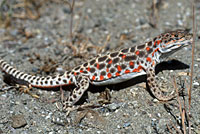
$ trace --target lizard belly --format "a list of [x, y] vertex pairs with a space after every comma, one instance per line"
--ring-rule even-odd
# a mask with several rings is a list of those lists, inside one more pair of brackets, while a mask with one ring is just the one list
[[129, 80], [138, 76], [144, 75], [147, 73], [144, 71], [140, 71], [142, 72], [136, 72], [120, 75], [122, 76], [119, 76], [105, 80], [101, 81], [92, 81], [91, 83], [95, 85], [100, 86], [112, 84], [115, 84], [123, 82]]

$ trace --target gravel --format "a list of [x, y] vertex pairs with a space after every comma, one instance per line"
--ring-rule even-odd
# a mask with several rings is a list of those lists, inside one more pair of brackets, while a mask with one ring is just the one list
[[[75, 42], [76, 56], [73, 56], [74, 52], [70, 44], [70, 37], [69, 33], [70, 25], [70, 10], [67, 4], [60, 2], [46, 1], [42, 3], [35, 2], [42, 5], [39, 9], [40, 17], [34, 20], [29, 18], [21, 19], [17, 17], [10, 17], [11, 20], [7, 27], [1, 21], [0, 32], [0, 54], [6, 61], [20, 70], [33, 74], [42, 75], [46, 76], [60, 73], [84, 62], [98, 54], [123, 48], [141, 44], [147, 41], [157, 35], [165, 31], [179, 29], [192, 29], [192, 12], [191, 3], [187, 0], [170, 0], [166, 1], [162, 0], [157, 0], [156, 8], [153, 13], [152, 1], [132, 0], [77, 0], [74, 11], [73, 28], [75, 38], [72, 40]], [[167, 103], [156, 101], [146, 89], [146, 84], [143, 82], [124, 88], [115, 90], [118, 85], [109, 86], [111, 97], [103, 106], [93, 108], [89, 108], [79, 111], [75, 110], [68, 115], [58, 109], [56, 104], [60, 102], [60, 90], [45, 90], [33, 88], [30, 92], [39, 96], [41, 98], [37, 99], [27, 94], [21, 93], [14, 87], [9, 86], [3, 82], [3, 77], [1, 77], [0, 84], [0, 133], [31, 133], [35, 134], [42, 133], [53, 134], [70, 133], [114, 133], [118, 134], [123, 133], [138, 133], [142, 134], [157, 133], [170, 133], [167, 126], [167, 124], [173, 133], [177, 132], [173, 127], [181, 128], [181, 122], [178, 103], [175, 99]], [[191, 66], [191, 46], [190, 46], [174, 54], [167, 60], [176, 59], [176, 61], [169, 62], [163, 65], [175, 67], [180, 64], [186, 69], [160, 70], [157, 75], [166, 85], [169, 90], [174, 90], [173, 85], [173, 75], [176, 79], [178, 88], [184, 87], [186, 98], [180, 97], [182, 103], [185, 99], [186, 111], [188, 114], [188, 98], [186, 86], [188, 86], [190, 77], [186, 74], [191, 70], [185, 66]], [[191, 109], [191, 120], [192, 133], [200, 133], [200, 85], [200, 74], [199, 70], [200, 64], [199, 60], [195, 60], [192, 94]], [[99, 104], [98, 100], [101, 87], [91, 87], [91, 90], [86, 93], [80, 103], [88, 103], [96, 105]], [[25, 9], [22, 7], [14, 8], [14, 4], [23, 1], [13, 0], [11, 4], [13, 7], [11, 15], [22, 13]], [[200, 2], [196, 0], [196, 22], [200, 21], [200, 7], [199, 9]], [[195, 59], [200, 59], [200, 48], [196, 47]], [[16, 115], [20, 116], [21, 120], [14, 127], [13, 125]], [[5, 4], [3, 7], [3, 13], [10, 11]], [[36, 15], [35, 8], [32, 7], [33, 15]], [[69, 90], [64, 90], [64, 94], [67, 94]], [[100, 49], [104, 44], [106, 44], [104, 48]], [[109, 36], [110, 40], [105, 42]], [[199, 40], [195, 43], [198, 46]], [[200, 24], [197, 23], [197, 29]]]

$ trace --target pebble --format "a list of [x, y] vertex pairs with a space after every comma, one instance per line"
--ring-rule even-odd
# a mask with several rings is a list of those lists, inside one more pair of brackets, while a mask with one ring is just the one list
[[81, 17], [80, 16], [76, 14], [74, 17], [75, 20], [77, 20]]
[[117, 128], [120, 129], [121, 128], [120, 125], [117, 125]]
[[70, 14], [71, 12], [70, 8], [63, 8], [63, 12], [67, 14]]
[[46, 119], [50, 119], [52, 115], [51, 111], [45, 118]]
[[132, 106], [134, 107], [132, 108], [138, 108], [139, 106], [138, 102], [136, 101], [131, 102], [127, 103]]
[[108, 107], [111, 111], [111, 112], [116, 110], [117, 109], [121, 106], [121, 104], [111, 103], [113, 104], [109, 104]]
[[126, 122], [123, 126], [124, 128], [130, 126], [131, 123], [129, 121], [127, 124]]
[[12, 121], [12, 127], [15, 128], [19, 128], [23, 127], [27, 125], [27, 123], [24, 117], [24, 115], [14, 115], [11, 117]]
[[161, 114], [159, 113], [155, 114], [158, 116], [156, 117], [161, 117]]
[[32, 67], [32, 72], [36, 72], [34, 73], [38, 72], [38, 68], [34, 67]]
[[178, 2], [177, 5], [177, 6], [182, 7], [182, 3]]
[[159, 100], [155, 98], [156, 99], [153, 99], [154, 104], [155, 103], [158, 103], [159, 101]]
[[87, 11], [87, 13], [91, 13], [92, 11], [92, 9], [88, 8]]
[[109, 116], [109, 113], [106, 113], [105, 116]]
[[153, 117], [151, 124], [152, 127], [155, 127], [157, 124], [157, 120], [154, 118]]
[[182, 20], [178, 20], [178, 25], [183, 26], [183, 21]]
[[56, 67], [56, 71], [60, 72], [60, 73], [64, 72], [64, 69], [62, 67], [58, 67], [57, 69]]
[[194, 80], [193, 85], [195, 88], [199, 87], [200, 84], [197, 82], [195, 81]]
[[165, 24], [167, 26], [171, 26], [171, 23], [166, 21]]
[[18, 32], [18, 30], [16, 29], [12, 30], [11, 29], [10, 34], [13, 36], [17, 36]]

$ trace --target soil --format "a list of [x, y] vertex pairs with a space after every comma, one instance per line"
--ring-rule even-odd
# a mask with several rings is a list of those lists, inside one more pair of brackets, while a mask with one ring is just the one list
[[[106, 54], [107, 52], [142, 44], [152, 38], [166, 31], [181, 29], [188, 29], [192, 33], [192, 3], [187, 0], [160, 0], [153, 2], [153, 0], [76, 0], [74, 10], [72, 39], [70, 33], [71, 11], [67, 3], [57, 0], [30, 1], [26, 2], [19, 0], [1, 1], [0, 42], [0, 54], [3, 59], [20, 70], [32, 74], [45, 76], [58, 74], [70, 69], [82, 63], [99, 54]], [[92, 87], [85, 94], [77, 106], [91, 104], [91, 106], [72, 111], [68, 115], [59, 109], [61, 98], [61, 93], [59, 89], [53, 90], [49, 90], [33, 88], [29, 93], [39, 96], [39, 99], [35, 98], [28, 94], [19, 92], [16, 87], [10, 86], [3, 82], [3, 73], [1, 73], [0, 88], [0, 133], [31, 134], [42, 134], [85, 133], [89, 134], [104, 133], [137, 133], [141, 134], [158, 133], [175, 133], [179, 131], [183, 134], [183, 126], [182, 126], [178, 100], [176, 99], [169, 102], [159, 102], [153, 97], [146, 87], [145, 77], [140, 82], [128, 81], [128, 83], [136, 83], [129, 86], [123, 87], [125, 83], [103, 87]], [[190, 82], [190, 72], [192, 61], [192, 47], [188, 46], [177, 52], [168, 58], [167, 61], [158, 65], [157, 73], [160, 85], [164, 89], [175, 90], [174, 83], [176, 83], [177, 88], [184, 90], [184, 95], [180, 96], [182, 108], [187, 114], [189, 113], [187, 88]], [[194, 69], [191, 104], [191, 112], [190, 121], [192, 134], [200, 134], [200, 71], [200, 46], [197, 40], [194, 57]], [[195, 0], [195, 8], [196, 22], [200, 21], [200, 0]], [[64, 89], [64, 96], [69, 95], [69, 90]], [[197, 23], [197, 36], [200, 35], [198, 29], [200, 24]], [[188, 132], [188, 116], [185, 123]]]

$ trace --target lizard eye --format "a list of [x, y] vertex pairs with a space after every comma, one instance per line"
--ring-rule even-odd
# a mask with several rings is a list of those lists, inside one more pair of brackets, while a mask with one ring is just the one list
[[178, 34], [175, 34], [175, 37], [178, 37]]

